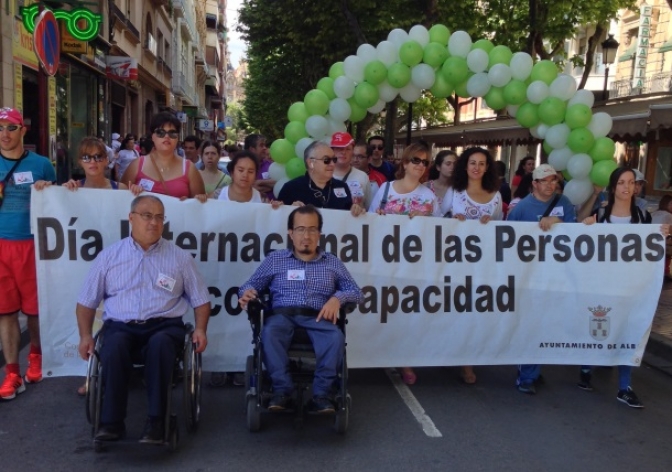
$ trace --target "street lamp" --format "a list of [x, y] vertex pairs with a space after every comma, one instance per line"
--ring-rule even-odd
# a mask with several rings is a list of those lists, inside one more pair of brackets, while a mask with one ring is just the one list
[[608, 97], [607, 92], [608, 79], [609, 71], [609, 66], [615, 62], [616, 54], [619, 45], [618, 41], [614, 39], [613, 34], [608, 34], [608, 38], [601, 43], [602, 50], [603, 64], [605, 64], [605, 75], [603, 93], [603, 99], [606, 101]]

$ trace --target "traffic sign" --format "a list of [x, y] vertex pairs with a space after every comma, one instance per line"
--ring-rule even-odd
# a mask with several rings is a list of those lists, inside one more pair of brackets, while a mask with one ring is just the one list
[[54, 76], [58, 70], [60, 57], [60, 36], [58, 24], [53, 12], [51, 10], [45, 9], [37, 18], [33, 35], [33, 41], [34, 51], [36, 55], [47, 75]]

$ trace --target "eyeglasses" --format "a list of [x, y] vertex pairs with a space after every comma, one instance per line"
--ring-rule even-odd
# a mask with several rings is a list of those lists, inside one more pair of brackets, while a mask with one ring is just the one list
[[536, 180], [538, 183], [542, 183], [548, 185], [553, 185], [557, 184], [557, 178], [553, 178], [555, 179], [547, 180], [538, 179]]
[[1, 126], [0, 124], [0, 132], [4, 131], [5, 129], [11, 132], [17, 131], [19, 129], [23, 127], [19, 125], [13, 125]]
[[299, 236], [304, 236], [306, 233], [310, 236], [315, 236], [319, 234], [320, 232], [318, 228], [316, 227], [310, 227], [298, 226], [300, 227], [293, 228], [293, 232], [297, 234]]
[[80, 160], [85, 163], [88, 163], [92, 161], [92, 160], [96, 162], [100, 162], [104, 161], [107, 157], [108, 156], [98, 155], [100, 154], [95, 154], [93, 155], [86, 155], [80, 156]]
[[376, 149], [379, 150], [379, 151], [384, 149], [384, 146], [382, 145], [371, 145], [372, 149]]
[[359, 154], [355, 154], [354, 156], [353, 154], [353, 159], [356, 160], [362, 160], [367, 159], [367, 156], [365, 155]]
[[176, 139], [180, 136], [177, 130], [166, 130], [162, 128], [158, 128], [154, 130], [154, 134], [156, 134], [158, 138], [162, 138], [167, 135], [172, 139]]
[[162, 223], [166, 221], [166, 216], [162, 214], [154, 214], [146, 212], [145, 213], [131, 212], [131, 213], [139, 215], [144, 221], [148, 222], [152, 221], [152, 220], [157, 222], [158, 223]]
[[425, 167], [428, 167], [430, 162], [428, 159], [421, 159], [418, 157], [412, 157], [410, 160], [411, 163], [415, 165], [417, 165], [421, 164]]
[[331, 158], [327, 157], [323, 158], [317, 158], [311, 157], [310, 159], [322, 161], [325, 165], [334, 164], [336, 164], [338, 160], [339, 159], [335, 157]]

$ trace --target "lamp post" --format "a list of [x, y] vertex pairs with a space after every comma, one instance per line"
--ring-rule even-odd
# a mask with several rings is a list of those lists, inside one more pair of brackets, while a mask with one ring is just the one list
[[619, 45], [618, 41], [614, 39], [613, 34], [608, 34], [608, 38], [601, 43], [602, 51], [603, 62], [605, 65], [605, 75], [603, 93], [603, 99], [606, 101], [608, 98], [607, 86], [608, 84], [609, 66], [615, 62], [616, 54]]

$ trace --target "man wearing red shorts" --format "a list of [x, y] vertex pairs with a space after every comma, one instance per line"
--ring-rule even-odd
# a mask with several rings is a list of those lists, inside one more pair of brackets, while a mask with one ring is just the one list
[[42, 361], [39, 326], [34, 242], [30, 229], [30, 201], [32, 185], [39, 181], [55, 182], [56, 176], [51, 161], [23, 148], [23, 140], [26, 130], [21, 113], [13, 108], [0, 108], [0, 342], [6, 362], [4, 381], [0, 385], [0, 400], [10, 400], [25, 390], [24, 379], [21, 378], [18, 360], [20, 339], [18, 312], [23, 312], [27, 317], [27, 324], [31, 343], [25, 382], [33, 384], [42, 380]]

